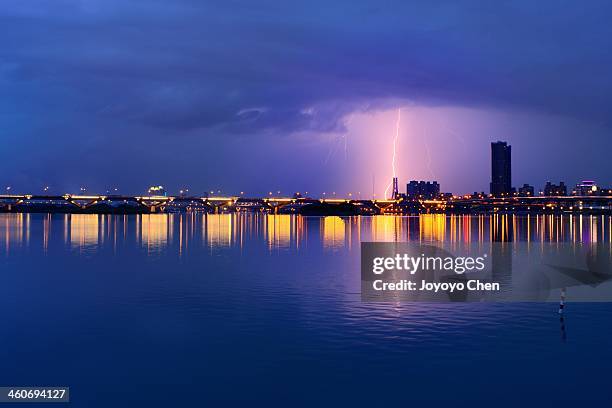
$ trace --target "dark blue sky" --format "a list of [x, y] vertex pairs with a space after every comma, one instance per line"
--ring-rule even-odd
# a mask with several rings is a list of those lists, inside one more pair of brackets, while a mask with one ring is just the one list
[[437, 178], [445, 191], [463, 192], [488, 189], [488, 142], [500, 139], [511, 141], [514, 152], [514, 185], [529, 182], [539, 187], [544, 181], [561, 179], [571, 184], [584, 177], [612, 186], [610, 159], [612, 148], [612, 3], [603, 1], [511, 1], [328, 1], [64, 0], [3, 0], [0, 12], [0, 183], [18, 190], [38, 191], [46, 184], [59, 193], [75, 191], [82, 185], [98, 192], [115, 185], [127, 193], [143, 192], [149, 184], [165, 184], [171, 192], [186, 186], [195, 192], [220, 189], [226, 192], [308, 191], [359, 191], [380, 193], [390, 176], [391, 147], [397, 108], [403, 109], [397, 171], [402, 183], [411, 178]]

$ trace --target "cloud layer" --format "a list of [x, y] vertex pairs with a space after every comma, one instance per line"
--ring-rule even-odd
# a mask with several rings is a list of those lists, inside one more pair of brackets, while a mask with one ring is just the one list
[[[612, 102], [612, 26], [608, 25], [612, 10], [610, 2], [532, 1], [506, 2], [466, 1], [414, 2], [396, 1], [321, 1], [299, 2], [262, 1], [130, 0], [35, 1], [5, 0], [0, 15], [0, 90], [4, 97], [0, 104], [0, 137], [12, 145], [10, 155], [30, 150], [33, 143], [41, 144], [37, 155], [49, 165], [58, 165], [43, 150], [63, 159], [62, 152], [78, 155], [91, 155], [105, 143], [124, 142], [126, 150], [115, 157], [133, 153], [142, 141], [187, 140], [195, 135], [209, 141], [213, 150], [220, 139], [264, 135], [279, 137], [305, 131], [324, 133], [344, 130], [344, 119], [350, 112], [382, 110], [400, 105], [445, 106], [524, 111], [564, 116], [606, 127], [610, 125]], [[594, 134], [593, 143], [609, 143]], [[143, 155], [156, 155], [143, 147]]]

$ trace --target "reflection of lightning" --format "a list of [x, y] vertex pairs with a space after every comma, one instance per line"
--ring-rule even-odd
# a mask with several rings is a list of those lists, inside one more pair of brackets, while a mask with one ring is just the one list
[[[397, 141], [399, 136], [401, 116], [401, 108], [398, 108], [398, 113], [396, 123], [396, 131], [395, 136], [393, 142], [393, 147], [392, 164], [391, 162], [392, 168], [393, 178], [395, 178], [396, 176], [396, 168], [395, 166]], [[392, 180], [388, 185], [385, 190], [384, 197], [388, 197], [388, 192], [391, 187], [393, 183], [393, 179]]]

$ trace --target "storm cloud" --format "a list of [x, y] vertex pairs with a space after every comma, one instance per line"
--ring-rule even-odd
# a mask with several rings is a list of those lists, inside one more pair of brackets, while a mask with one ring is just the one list
[[[609, 23], [612, 9], [610, 2], [539, 1], [490, 2], [486, 1], [320, 1], [298, 2], [265, 1], [125, 0], [39, 1], [5, 0], [0, 11], [0, 126], [0, 135], [8, 145], [2, 160], [31, 150], [33, 144], [40, 146], [33, 155], [39, 161], [37, 166], [21, 169], [27, 181], [34, 172], [54, 167], [62, 178], [61, 164], [74, 156], [95, 158], [100, 151], [113, 163], [140, 150], [141, 142], [207, 140], [214, 150], [221, 139], [247, 137], [286, 138], [297, 132], [344, 132], [347, 114], [388, 109], [403, 104], [436, 107], [453, 106], [557, 115], [609, 128], [612, 110], [612, 27]], [[103, 149], [104, 143], [126, 143], [120, 153]], [[142, 154], [153, 158], [157, 153], [142, 146]], [[609, 144], [602, 136], [592, 136], [595, 143]]]

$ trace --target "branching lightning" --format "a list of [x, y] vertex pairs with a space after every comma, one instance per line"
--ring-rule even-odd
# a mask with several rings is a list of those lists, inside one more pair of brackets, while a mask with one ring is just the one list
[[351, 114], [346, 121], [344, 125], [345, 129], [343, 134], [337, 135], [333, 135], [330, 141], [330, 147], [327, 155], [324, 161], [324, 165], [327, 165], [331, 158], [336, 155], [336, 154], [343, 143], [344, 158], [345, 162], [348, 161], [348, 132], [350, 131], [349, 126], [353, 119], [353, 114]]
[[[396, 123], [396, 130], [393, 142], [393, 151], [391, 164], [392, 170], [392, 177], [395, 178], [396, 176], [396, 155], [397, 141], [399, 137], [400, 130], [401, 114], [401, 108], [398, 108], [397, 118]], [[384, 197], [388, 197], [388, 193], [392, 186], [393, 182], [392, 180], [388, 185], [385, 190]]]

